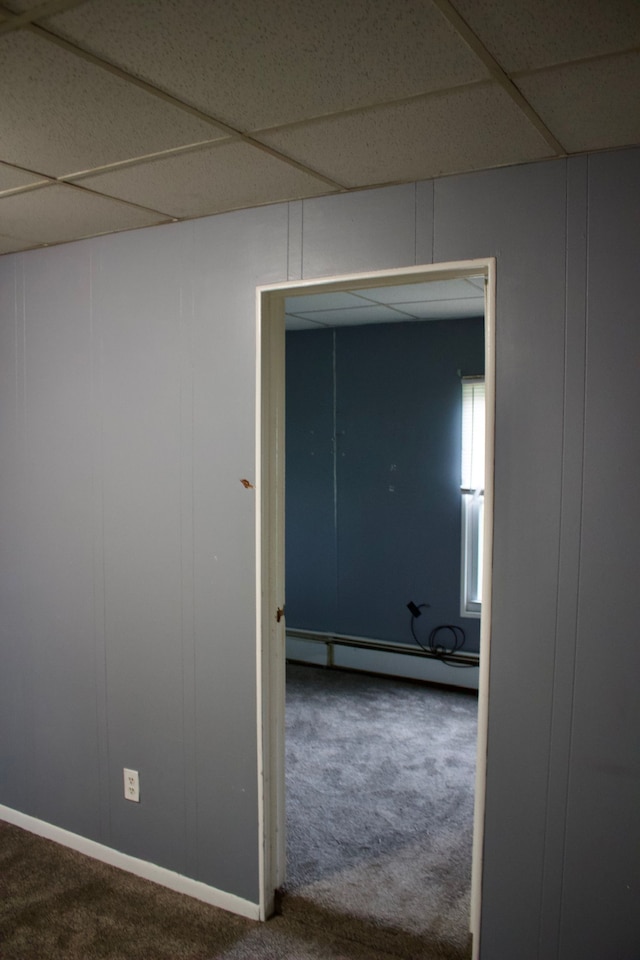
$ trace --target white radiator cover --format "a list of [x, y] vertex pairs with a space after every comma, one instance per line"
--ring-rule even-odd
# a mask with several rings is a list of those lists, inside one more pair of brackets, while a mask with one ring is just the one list
[[[440, 683], [474, 690], [478, 690], [479, 665], [467, 666], [452, 666], [437, 659], [404, 652], [405, 645], [398, 645], [398, 652], [388, 650], [386, 643], [383, 650], [379, 641], [367, 638], [337, 637], [331, 634], [314, 633], [303, 631], [290, 631], [286, 637], [286, 659], [305, 663], [354, 669], [403, 678]], [[350, 646], [349, 641], [358, 641], [358, 646]]]

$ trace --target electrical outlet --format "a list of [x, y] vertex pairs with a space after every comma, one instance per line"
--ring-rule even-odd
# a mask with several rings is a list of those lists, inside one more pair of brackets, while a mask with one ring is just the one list
[[139, 776], [138, 771], [124, 768], [123, 772], [124, 776], [124, 793], [125, 799], [135, 802], [140, 802], [139, 785]]

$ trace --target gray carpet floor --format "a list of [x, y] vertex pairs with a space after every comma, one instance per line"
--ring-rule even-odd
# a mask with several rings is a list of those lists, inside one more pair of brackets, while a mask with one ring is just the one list
[[243, 919], [124, 872], [0, 821], [0, 959], [5, 960], [397, 960], [400, 955], [370, 948], [350, 938], [337, 935], [330, 929], [310, 928], [285, 917], [276, 917], [264, 924]]
[[412, 942], [412, 956], [463, 958], [469, 953], [470, 880], [478, 697], [471, 693], [341, 671], [289, 664], [287, 676], [287, 791], [288, 873], [281, 903], [283, 914], [321, 925], [329, 923], [335, 931], [358, 928], [358, 940], [393, 951], [400, 937]]
[[116, 869], [0, 821], [0, 960], [383, 960], [457, 960], [468, 955], [468, 903], [473, 751], [467, 741], [474, 735], [475, 703], [473, 696], [392, 681], [293, 666], [288, 679], [288, 777], [289, 880], [280, 900], [281, 914], [263, 925], [237, 917]]

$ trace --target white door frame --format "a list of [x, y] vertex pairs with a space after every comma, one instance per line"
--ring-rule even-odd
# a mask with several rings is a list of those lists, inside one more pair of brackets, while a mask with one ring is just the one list
[[283, 613], [285, 592], [284, 537], [285, 331], [284, 298], [304, 289], [308, 295], [366, 287], [485, 276], [486, 475], [485, 480], [484, 560], [479, 683], [478, 729], [472, 874], [471, 930], [474, 936], [474, 957], [478, 949], [480, 918], [486, 770], [491, 614], [494, 440], [495, 426], [495, 258], [486, 258], [268, 285], [257, 288], [256, 478], [257, 482], [256, 518], [257, 648], [257, 713], [259, 761], [260, 916], [263, 920], [273, 912], [275, 890], [284, 882], [286, 870], [284, 721], [285, 699], [285, 621]]

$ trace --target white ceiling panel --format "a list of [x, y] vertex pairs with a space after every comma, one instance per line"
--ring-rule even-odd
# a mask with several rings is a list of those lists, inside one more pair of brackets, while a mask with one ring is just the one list
[[[14, 13], [23, 13], [31, 11], [35, 11], [43, 5], [44, 0], [3, 0], [2, 6]], [[85, 0], [47, 0], [47, 6], [61, 10], [67, 7], [72, 7], [77, 6]], [[51, 8], [50, 13], [55, 12]]]
[[[74, 181], [159, 212], [158, 216], [190, 217], [333, 192], [411, 181], [640, 143], [640, 0], [449, 0], [308, 0], [0, 0], [10, 11], [55, 10], [38, 25], [25, 22], [4, 32], [0, 15], [0, 201], [28, 193], [35, 182], [36, 197], [15, 202], [11, 210], [24, 209], [29, 231], [38, 225], [34, 207], [41, 202], [47, 242], [125, 228], [122, 205], [75, 209], [71, 222], [49, 210], [58, 194], [39, 184], [58, 179]], [[11, 229], [0, 223], [3, 236], [27, 243], [33, 236], [15, 220]], [[283, 156], [269, 157], [242, 134], [260, 138]], [[483, 43], [508, 76], [490, 73]], [[147, 222], [147, 213], [137, 210], [125, 218]], [[532, 107], [548, 127], [540, 132]], [[509, 79], [523, 92], [520, 100]]]
[[418, 319], [427, 320], [472, 318], [484, 316], [484, 298], [468, 298], [456, 299], [438, 300], [419, 303], [405, 303], [398, 307], [409, 312]]
[[0, 36], [0, 126], [2, 130], [1, 159], [50, 175], [59, 176], [118, 161], [192, 143], [215, 139], [221, 135], [218, 129], [206, 123], [28, 32], [20, 31]]
[[[0, 26], [3, 32], [8, 32], [7, 28], [11, 30], [20, 29], [28, 26], [44, 16], [52, 16], [58, 13], [79, 5], [84, 0], [3, 0], [0, 9]], [[16, 25], [16, 18], [20, 19]]]
[[31, 191], [0, 197], [0, 222], [5, 233], [40, 243], [48, 243], [65, 241], [162, 222], [163, 217], [59, 183]]
[[518, 79], [518, 85], [534, 107], [569, 151], [592, 150], [640, 142], [640, 53], [636, 52], [609, 59], [568, 66]]
[[[328, 327], [422, 320], [480, 317], [484, 315], [484, 282], [482, 278], [439, 281], [429, 281], [359, 289], [349, 291], [324, 293], [289, 297], [285, 299], [286, 329], [312, 329], [321, 326]], [[480, 289], [475, 283], [483, 284]]]
[[230, 209], [317, 195], [330, 192], [326, 184], [282, 162], [266, 153], [237, 142], [180, 154], [82, 179], [82, 184], [101, 192], [157, 209], [157, 204], [162, 202], [162, 209], [176, 217], [195, 217]]
[[[352, 292], [329, 292], [311, 295], [293, 296], [285, 298], [285, 311], [292, 313], [307, 313], [312, 311], [342, 309], [363, 306], [363, 302]], [[371, 299], [378, 301], [376, 297], [371, 297]]]
[[285, 314], [285, 328], [288, 330], [317, 330], [326, 328], [330, 325], [301, 318], [294, 315]]
[[520, 71], [613, 52], [640, 45], [640, 3], [636, 0], [454, 0], [454, 5], [505, 70]]
[[46, 182], [25, 171], [19, 170], [6, 164], [0, 163], [0, 193], [4, 191], [18, 188], [38, 183]]
[[452, 93], [375, 109], [261, 133], [258, 138], [304, 163], [310, 164], [328, 176], [351, 187], [380, 183], [430, 178], [444, 174], [485, 168], [500, 163], [514, 163], [540, 159], [549, 155], [551, 149], [502, 89], [492, 84], [484, 84]]
[[416, 318], [408, 312], [403, 313], [383, 305], [372, 304], [367, 306], [325, 311], [315, 311], [303, 314], [296, 312], [295, 316], [318, 323], [322, 323], [328, 326], [341, 325], [359, 325], [371, 323], [383, 323], [403, 321], [410, 321]]
[[191, 104], [244, 130], [262, 128], [390, 99], [398, 99], [487, 77], [486, 70], [435, 7], [423, 0], [318, 0], [304, 3], [299, 0], [223, 0], [203, 4], [202, 0], [109, 0], [92, 0], [45, 22], [52, 29]]
[[454, 299], [477, 298], [478, 294], [465, 278], [460, 280], [428, 281], [423, 283], [392, 286], [384, 286], [358, 290], [357, 295], [385, 304], [392, 304], [415, 303], [421, 301], [434, 301]]
[[7, 254], [13, 252], [17, 252], [34, 246], [33, 242], [21, 240], [16, 238], [0, 235], [0, 255]]

